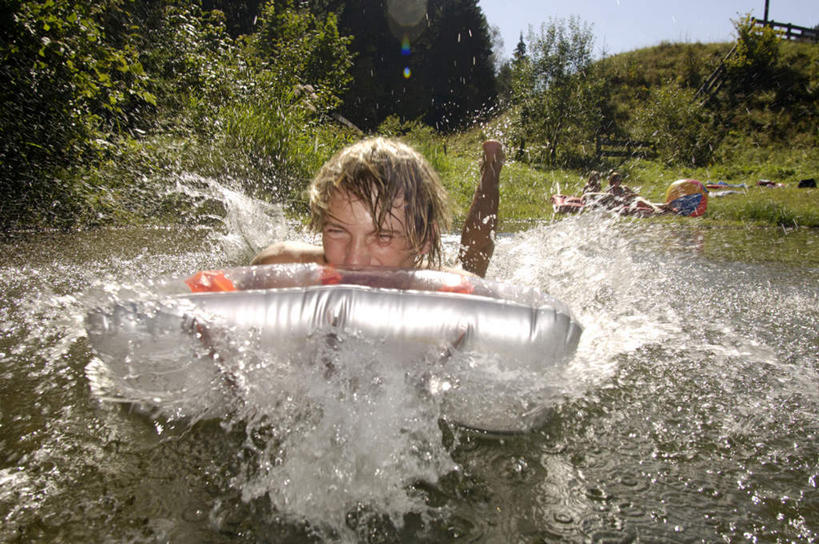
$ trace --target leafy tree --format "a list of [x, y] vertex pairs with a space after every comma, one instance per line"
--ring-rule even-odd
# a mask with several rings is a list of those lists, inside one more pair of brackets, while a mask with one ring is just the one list
[[519, 45], [520, 56], [516, 53], [513, 82], [515, 102], [520, 107], [515, 126], [520, 146], [527, 145], [530, 159], [553, 165], [557, 163], [560, 149], [572, 144], [581, 145], [590, 141], [601, 125], [603, 118], [604, 83], [592, 62], [593, 37], [589, 25], [583, 25], [576, 17], [567, 21], [555, 20], [542, 25], [538, 33], [531, 32], [528, 41], [529, 56], [525, 56], [525, 49]]
[[526, 46], [522, 32], [518, 43], [513, 54], [513, 62], [517, 64], [528, 58]]
[[420, 120], [442, 129], [453, 129], [466, 123], [485, 105], [494, 103], [496, 92], [489, 28], [476, 0], [429, 0], [425, 16], [419, 25], [403, 28], [388, 17], [388, 2], [368, 0], [347, 0], [340, 10], [339, 23], [344, 32], [354, 37], [351, 48], [356, 56], [352, 69], [353, 83], [344, 98], [343, 114], [363, 129], [373, 129], [391, 114], [406, 120]]
[[496, 97], [496, 92], [491, 41], [488, 24], [476, 0], [430, 0], [428, 11], [432, 27], [430, 47], [425, 56], [423, 67], [428, 70], [432, 91], [432, 100], [430, 110], [425, 119], [429, 124], [445, 129], [452, 129], [460, 127], [471, 121], [482, 109], [494, 104]]
[[[783, 56], [783, 43], [778, 32], [770, 27], [759, 27], [749, 15], [733, 21], [737, 37], [734, 54], [726, 60], [726, 83], [719, 97], [726, 114], [725, 122], [733, 130], [756, 135], [764, 141], [786, 141], [796, 125], [815, 126], [819, 91], [808, 75], [816, 72], [797, 68], [805, 61], [789, 54]], [[784, 50], [790, 52], [790, 47]]]
[[254, 24], [256, 21], [264, 0], [202, 0], [202, 10], [206, 12], [217, 10], [223, 13], [225, 17], [225, 23], [226, 29], [230, 36], [235, 39], [242, 35], [250, 35], [254, 30]]
[[522, 33], [521, 33], [519, 41], [514, 51], [512, 59], [502, 62], [496, 78], [496, 83], [499, 101], [504, 104], [508, 104], [513, 99], [514, 89], [515, 72], [520, 66], [522, 62], [529, 61], [526, 52], [526, 45]]
[[150, 88], [156, 96], [162, 123], [184, 129], [206, 129], [211, 126], [220, 107], [238, 98], [252, 87], [252, 77], [241, 57], [239, 49], [227, 32], [224, 14], [217, 10], [203, 12], [197, 4], [179, 4], [173, 1], [161, 2], [137, 0], [132, 7], [134, 25], [139, 29], [134, 38], [140, 50], [140, 59], [150, 78]]
[[492, 64], [496, 73], [499, 72], [504, 62], [503, 53], [504, 43], [500, 28], [495, 25], [490, 25], [489, 28], [491, 43], [492, 55], [491, 53]]

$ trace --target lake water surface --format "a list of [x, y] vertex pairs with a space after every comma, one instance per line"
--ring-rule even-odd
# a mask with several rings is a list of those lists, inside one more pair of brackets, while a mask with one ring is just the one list
[[[124, 286], [145, 286], [147, 280], [246, 263], [257, 248], [276, 238], [303, 239], [305, 235], [285, 222], [278, 210], [206, 180], [183, 180], [180, 191], [210, 191], [208, 198], [221, 200], [228, 214], [208, 228], [130, 228], [71, 233], [19, 233], [2, 239], [0, 312], [0, 542], [816, 542], [819, 529], [819, 232], [748, 228], [725, 231], [691, 224], [665, 225], [588, 214], [500, 236], [488, 277], [541, 289], [568, 303], [586, 329], [546, 423], [528, 434], [490, 435], [448, 425], [402, 381], [402, 373], [360, 346], [337, 350], [337, 367], [351, 369], [333, 381], [306, 372], [298, 392], [270, 388], [260, 379], [254, 395], [218, 417], [182, 418], [100, 399], [92, 393], [87, 370], [95, 357], [86, 340], [83, 320], [87, 310]], [[447, 237], [447, 253], [454, 256], [456, 237]]]

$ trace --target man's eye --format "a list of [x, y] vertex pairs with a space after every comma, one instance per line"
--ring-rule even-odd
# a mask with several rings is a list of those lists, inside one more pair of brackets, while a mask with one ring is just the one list
[[394, 234], [390, 233], [379, 233], [378, 238], [379, 242], [386, 243], [388, 243], [392, 241], [394, 237]]

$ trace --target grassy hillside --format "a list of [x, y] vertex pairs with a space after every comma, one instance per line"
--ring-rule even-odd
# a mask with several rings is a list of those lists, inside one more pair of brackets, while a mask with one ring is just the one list
[[[662, 220], [819, 227], [819, 190], [794, 188], [800, 179], [819, 178], [819, 136], [815, 115], [809, 117], [813, 130], [805, 130], [806, 123], [794, 124], [792, 110], [776, 111], [770, 109], [735, 113], [757, 121], [769, 116], [779, 119], [779, 132], [732, 130], [723, 140], [711, 164], [694, 167], [670, 163], [659, 158], [594, 159], [594, 142], [588, 142], [586, 166], [575, 168], [541, 168], [513, 160], [511, 128], [516, 111], [512, 109], [500, 113], [491, 120], [456, 134], [443, 135], [416, 123], [402, 124], [394, 120], [381, 126], [383, 134], [402, 137], [418, 148], [439, 172], [451, 196], [456, 225], [463, 219], [479, 175], [481, 144], [487, 137], [503, 141], [509, 156], [501, 177], [501, 229], [514, 230], [538, 221], [554, 219], [549, 196], [555, 193], [574, 194], [581, 189], [590, 170], [619, 170], [627, 183], [652, 201], [662, 201], [668, 184], [680, 178], [694, 178], [706, 182], [746, 183], [750, 188], [742, 194], [711, 199], [705, 218], [666, 218]], [[253, 150], [266, 147], [246, 144], [272, 139], [268, 122], [249, 120], [240, 126], [255, 127], [255, 132], [244, 131], [239, 138], [228, 135], [201, 141], [187, 134], [157, 136], [112, 164], [112, 175], [98, 174], [105, 179], [121, 179], [120, 188], [140, 187], [141, 171], [182, 169], [220, 178], [244, 179], [244, 184], [258, 188], [258, 194], [276, 201], [284, 198], [294, 216], [300, 216], [305, 209], [300, 190], [321, 162], [341, 146], [357, 137], [334, 125], [325, 125], [317, 138], [289, 143], [285, 152], [286, 164], [296, 164], [295, 175], [281, 175], [281, 167], [253, 154]], [[630, 113], [637, 110], [649, 90], [685, 73], [695, 80], [706, 77], [724, 55], [730, 44], [665, 44], [603, 59], [613, 74], [610, 84], [615, 106], [627, 125]], [[103, 201], [114, 209], [104, 211], [109, 223], [118, 214], [127, 222], [145, 214], [151, 220], [172, 221], [181, 204], [178, 199], [164, 205], [154, 202], [146, 209], [143, 200], [128, 206], [126, 193]], [[782, 43], [786, 58], [806, 74], [814, 86], [818, 85], [819, 46]], [[280, 147], [302, 133], [298, 127], [288, 125], [276, 143]], [[762, 178], [786, 185], [776, 189], [758, 188], [755, 183]], [[297, 179], [298, 183], [288, 182], [289, 190], [271, 190], [281, 178]]]
[[[627, 184], [652, 201], [662, 201], [669, 184], [677, 179], [692, 178], [702, 181], [749, 185], [747, 190], [720, 198], [710, 198], [707, 215], [702, 221], [734, 222], [775, 225], [819, 227], [819, 189], [797, 189], [799, 179], [819, 179], [819, 127], [815, 97], [819, 88], [819, 45], [783, 41], [780, 45], [780, 63], [787, 71], [783, 74], [803, 87], [800, 101], [784, 102], [769, 91], [740, 97], [742, 101], [724, 99], [710, 105], [724, 132], [710, 162], [697, 167], [673, 163], [662, 158], [611, 158], [596, 160], [593, 155], [594, 142], [589, 142], [587, 167], [577, 169], [541, 169], [509, 159], [502, 175], [502, 223], [507, 229], [532, 220], [553, 218], [549, 196], [558, 192], [572, 194], [581, 190], [589, 170], [609, 171], [615, 169], [623, 174]], [[633, 124], [633, 117], [653, 90], [670, 82], [693, 89], [698, 88], [731, 49], [732, 43], [702, 44], [665, 44], [616, 55], [599, 61], [608, 75], [609, 88], [621, 135], [628, 134]], [[470, 201], [472, 185], [477, 178], [477, 164], [481, 141], [488, 137], [501, 139], [509, 150], [512, 143], [509, 128], [516, 113], [510, 109], [484, 125], [446, 139], [447, 161], [440, 161], [443, 178], [455, 200], [457, 213], [463, 214]], [[764, 188], [757, 185], [758, 180], [771, 180], [784, 186], [775, 188]]]
[[[647, 97], [650, 89], [671, 83], [676, 83], [685, 88], [698, 89], [731, 50], [733, 42], [707, 44], [663, 43], [657, 46], [645, 48], [608, 57], [599, 61], [607, 76], [613, 99], [621, 120], [626, 119]], [[814, 92], [819, 84], [819, 47], [812, 43], [780, 41], [780, 66], [787, 68], [805, 78], [804, 84]], [[727, 115], [750, 112], [722, 112]]]
[[[711, 200], [706, 217], [695, 221], [819, 227], [819, 189], [795, 189], [798, 180], [819, 177], [819, 100], [782, 102], [781, 97], [767, 91], [759, 96], [744, 96], [729, 109], [727, 99], [716, 104], [723, 134], [710, 162], [694, 167], [657, 158], [594, 158], [594, 141], [585, 142], [574, 154], [586, 158], [570, 167], [542, 168], [514, 160], [512, 128], [516, 113], [514, 108], [498, 113], [493, 119], [456, 134], [443, 135], [416, 123], [386, 122], [379, 130], [385, 134], [403, 137], [424, 153], [441, 175], [452, 198], [456, 224], [464, 217], [479, 175], [480, 144], [489, 137], [503, 141], [509, 155], [501, 177], [501, 229], [509, 230], [553, 218], [550, 196], [555, 193], [574, 194], [581, 189], [590, 170], [619, 170], [627, 183], [652, 201], [661, 201], [670, 182], [683, 178], [748, 184], [747, 192]], [[266, 107], [248, 108], [244, 104], [217, 109], [205, 131], [156, 129], [138, 138], [124, 138], [121, 143], [113, 142], [106, 158], [93, 164], [80, 163], [60, 181], [77, 210], [54, 206], [43, 210], [42, 224], [76, 226], [192, 221], [208, 222], [211, 215], [194, 218], [200, 206], [161, 184], [171, 183], [181, 171], [234, 181], [258, 197], [284, 202], [293, 217], [303, 217], [305, 209], [302, 191], [319, 165], [343, 145], [361, 136], [335, 123], [318, 119], [297, 103], [284, 110]], [[640, 110], [652, 91], [672, 81], [692, 89], [708, 76], [732, 45], [724, 44], [666, 44], [609, 57], [598, 62], [605, 71], [617, 125], [625, 135], [632, 129], [634, 113]], [[816, 97], [819, 90], [819, 45], [782, 43], [780, 61], [790, 70], [784, 74]], [[763, 178], [785, 185], [776, 189], [758, 188], [755, 184]], [[689, 218], [671, 218], [675, 221], [693, 221]]]
[[618, 122], [622, 125], [628, 124], [631, 112], [635, 111], [648, 96], [650, 89], [673, 82], [697, 90], [730, 50], [733, 44], [729, 43], [696, 44], [664, 43], [656, 46], [619, 54], [603, 59], [600, 63], [607, 75]]

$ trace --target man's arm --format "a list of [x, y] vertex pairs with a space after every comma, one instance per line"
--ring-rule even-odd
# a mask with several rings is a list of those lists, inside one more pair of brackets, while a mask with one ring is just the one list
[[460, 250], [458, 259], [465, 270], [481, 277], [485, 276], [490, 259], [494, 251], [494, 234], [496, 227], [499, 202], [499, 177], [505, 158], [502, 146], [498, 141], [490, 140], [483, 143], [483, 158], [481, 166], [481, 178], [476, 190], [463, 227]]
[[288, 241], [275, 243], [263, 250], [253, 258], [250, 265], [277, 264], [300, 263], [312, 263], [325, 264], [323, 248], [300, 242]]

